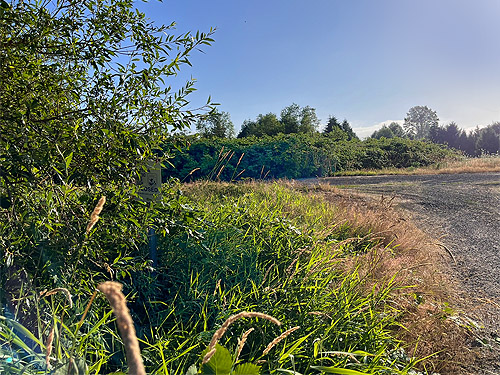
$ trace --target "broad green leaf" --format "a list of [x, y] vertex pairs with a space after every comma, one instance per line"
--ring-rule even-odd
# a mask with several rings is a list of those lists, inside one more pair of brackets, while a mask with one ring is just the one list
[[[211, 358], [208, 363], [202, 365], [202, 369], [201, 370], [202, 374], [211, 375], [228, 375], [231, 373], [231, 369], [233, 360], [231, 355], [229, 351], [225, 348], [218, 344], [217, 343], [215, 354]], [[208, 351], [208, 347], [202, 354], [202, 359]]]
[[236, 366], [233, 372], [234, 375], [258, 375], [260, 374], [261, 366], [256, 365], [252, 363], [244, 363]]

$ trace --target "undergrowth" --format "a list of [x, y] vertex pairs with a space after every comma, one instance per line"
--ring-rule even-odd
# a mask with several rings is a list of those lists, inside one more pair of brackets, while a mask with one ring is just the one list
[[[426, 315], [440, 316], [427, 322], [429, 329], [442, 330], [441, 322], [447, 320], [439, 301], [432, 293], [433, 287], [425, 284], [425, 272], [408, 264], [413, 239], [407, 236], [396, 237], [375, 220], [363, 220], [364, 213], [346, 215], [347, 205], [332, 205], [323, 195], [327, 190], [305, 191], [284, 182], [273, 184], [228, 184], [202, 183], [181, 186], [184, 198], [173, 209], [190, 210], [183, 223], [159, 238], [158, 268], [120, 271], [121, 256], [113, 263], [109, 278], [122, 282], [141, 347], [143, 361], [148, 373], [159, 374], [211, 373], [215, 369], [201, 362], [211, 344], [212, 337], [228, 318], [243, 311], [258, 312], [273, 317], [281, 322], [280, 326], [259, 318], [239, 319], [229, 326], [219, 341], [217, 361], [224, 355], [232, 370], [268, 373], [410, 374], [417, 370], [426, 373], [453, 367], [433, 351], [437, 344], [422, 351], [418, 346], [420, 326], [409, 326], [409, 317], [420, 315], [423, 306]], [[49, 296], [25, 283], [18, 298], [37, 313], [26, 320], [19, 309], [12, 309], [0, 322], [2, 369], [12, 373], [56, 373], [78, 368], [91, 373], [108, 373], [125, 370], [127, 365], [122, 338], [117, 334], [113, 318], [103, 298], [91, 296], [98, 282], [106, 280], [104, 273], [82, 281], [80, 289], [74, 287], [71, 306], [61, 293]], [[89, 235], [89, 243], [98, 242], [100, 230], [109, 233], [104, 220]], [[31, 322], [29, 327], [20, 326], [19, 320]], [[428, 308], [429, 303], [435, 306], [434, 311]]]

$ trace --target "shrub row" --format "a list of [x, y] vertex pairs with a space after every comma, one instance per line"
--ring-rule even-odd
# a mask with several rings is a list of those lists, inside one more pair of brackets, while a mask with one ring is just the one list
[[194, 180], [202, 178], [218, 179], [227, 181], [244, 178], [301, 178], [330, 176], [340, 171], [367, 169], [420, 167], [433, 164], [458, 155], [444, 146], [401, 138], [340, 141], [321, 135], [307, 135], [301, 134], [285, 135], [281, 134], [273, 137], [234, 139], [208, 138], [198, 138], [188, 135], [184, 140], [187, 146], [172, 150], [175, 155], [171, 165], [165, 169], [165, 177], [176, 177], [182, 180]]

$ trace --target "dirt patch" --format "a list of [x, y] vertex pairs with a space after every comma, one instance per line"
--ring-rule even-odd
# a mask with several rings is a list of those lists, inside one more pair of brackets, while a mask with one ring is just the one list
[[475, 335], [468, 348], [463, 349], [474, 351], [478, 358], [472, 363], [462, 363], [463, 373], [476, 374], [500, 374], [500, 187], [500, 173], [475, 173], [471, 174], [392, 176], [376, 176], [342, 177], [304, 180], [308, 183], [328, 183], [350, 191], [361, 193], [375, 200], [392, 199], [397, 207], [406, 211], [420, 228], [443, 244], [449, 253], [448, 263], [442, 272], [451, 273], [450, 277], [457, 283], [458, 287], [453, 303], [455, 308], [462, 311], [467, 319], [462, 323], [470, 326]]

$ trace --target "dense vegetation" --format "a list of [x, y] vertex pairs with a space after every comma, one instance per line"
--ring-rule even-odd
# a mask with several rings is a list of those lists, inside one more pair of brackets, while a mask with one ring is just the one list
[[472, 131], [468, 132], [460, 128], [454, 121], [446, 125], [439, 125], [436, 112], [425, 106], [417, 106], [411, 108], [406, 117], [403, 127], [395, 122], [383, 127], [372, 134], [370, 138], [388, 138], [401, 137], [426, 140], [438, 144], [442, 144], [461, 151], [466, 155], [474, 157], [475, 156], [491, 155], [500, 153], [500, 123], [496, 122], [488, 126], [481, 128], [478, 127]]
[[[274, 316], [283, 324], [279, 327], [264, 320], [244, 319], [232, 325], [219, 342], [234, 355], [241, 335], [253, 328], [240, 357], [240, 363], [257, 363], [265, 373], [280, 368], [306, 373], [317, 372], [311, 366], [331, 366], [327, 372], [342, 368], [376, 374], [391, 372], [406, 373], [420, 361], [408, 352], [414, 350], [397, 339], [398, 326], [406, 317], [405, 309], [416, 308], [424, 299], [423, 294], [416, 301], [413, 295], [426, 292], [421, 287], [407, 289], [408, 284], [386, 272], [385, 277], [375, 276], [380, 255], [391, 257], [396, 248], [392, 234], [380, 235], [374, 227], [356, 225], [343, 219], [341, 212], [320, 198], [312, 197], [279, 185], [201, 185], [187, 187], [187, 194], [182, 194], [178, 186], [172, 186], [165, 194], [165, 200], [150, 207], [155, 212], [157, 231], [166, 230], [169, 234], [159, 238], [159, 262], [155, 270], [150, 270], [144, 234], [126, 227], [126, 218], [114, 201], [100, 213], [101, 219], [83, 240], [85, 216], [71, 222], [69, 215], [82, 210], [79, 191], [72, 191], [62, 206], [37, 192], [39, 203], [45, 210], [29, 214], [47, 222], [36, 225], [36, 232], [43, 240], [37, 244], [45, 262], [39, 269], [29, 269], [15, 257], [12, 263], [26, 270], [26, 279], [19, 300], [1, 323], [2, 355], [13, 358], [13, 362], [4, 368], [9, 372], [43, 372], [46, 366], [47, 337], [56, 326], [52, 368], [66, 370], [71, 357], [91, 372], [108, 373], [126, 368], [122, 340], [116, 333], [109, 309], [100, 296], [94, 300], [88, 315], [79, 323], [85, 308], [98, 282], [110, 279], [123, 282], [142, 348], [143, 358], [149, 373], [184, 374], [190, 365], [199, 364], [200, 356], [216, 329], [231, 315], [243, 311], [256, 311]], [[57, 251], [64, 250], [64, 242], [72, 243], [81, 241], [81, 259], [57, 257]], [[176, 226], [167, 223], [173, 214], [161, 208], [172, 202], [172, 196], [176, 196], [184, 216], [178, 217]], [[66, 287], [72, 294], [72, 306], [63, 292], [50, 296], [38, 292], [52, 287]], [[298, 327], [264, 356], [263, 351], [274, 338], [294, 327]], [[20, 320], [32, 333], [24, 331], [15, 322]], [[56, 225], [56, 217], [64, 218], [64, 224]], [[9, 233], [4, 226], [2, 233], [4, 241]], [[29, 239], [19, 237], [20, 245]], [[438, 308], [438, 321], [443, 318]]]
[[165, 174], [184, 180], [202, 178], [218, 178], [226, 181], [244, 178], [303, 178], [321, 176], [330, 176], [340, 171], [366, 169], [422, 167], [442, 161], [447, 158], [457, 158], [457, 154], [444, 147], [430, 143], [399, 138], [389, 139], [370, 139], [365, 141], [340, 139], [329, 135], [317, 134], [294, 134], [286, 135], [282, 134], [272, 137], [251, 137], [239, 139], [207, 138], [187, 137], [182, 140], [190, 145], [170, 152], [176, 157], [171, 161], [172, 165], [166, 168]]
[[[69, 374], [127, 372], [124, 340], [118, 333], [110, 307], [95, 288], [103, 281], [114, 280], [123, 284], [142, 349], [142, 357], [149, 373], [178, 374], [212, 373], [219, 362], [217, 374], [255, 374], [259, 371], [313, 373], [409, 373], [419, 360], [397, 336], [407, 309], [418, 309], [424, 297], [418, 288], [408, 292], [407, 285], [391, 275], [374, 275], [380, 253], [391, 259], [399, 252], [393, 236], [375, 235], [374, 226], [355, 224], [353, 220], [335, 216], [336, 208], [322, 200], [279, 185], [199, 185], [185, 188], [172, 178], [163, 185], [161, 198], [148, 203], [139, 198], [136, 181], [152, 161], [191, 164], [175, 146], [191, 141], [190, 153], [198, 150], [204, 175], [235, 179], [245, 166], [248, 176], [299, 177], [328, 174], [343, 168], [420, 165], [436, 161], [450, 153], [442, 148], [401, 139], [363, 142], [340, 140], [333, 135], [317, 136], [308, 131], [315, 123], [310, 107], [300, 111], [302, 122], [289, 121], [289, 129], [305, 129], [303, 133], [257, 139], [225, 140], [217, 138], [195, 141], [188, 137], [177, 141], [167, 136], [172, 129], [182, 130], [203, 120], [207, 124], [228, 120], [226, 116], [208, 116], [183, 110], [193, 86], [190, 81], [176, 94], [163, 81], [188, 63], [191, 52], [212, 42], [211, 32], [174, 36], [170, 26], [155, 26], [128, 1], [60, 1], [49, 6], [37, 1], [0, 1], [0, 168], [0, 243], [1, 249], [0, 372], [18, 374]], [[200, 367], [200, 358], [215, 331], [227, 317], [246, 310], [269, 314], [281, 321], [281, 327], [257, 318], [236, 321], [222, 338], [215, 359]], [[148, 246], [153, 228], [158, 236], [158, 265], [151, 261]], [[238, 359], [228, 357], [227, 348], [234, 354], [243, 331], [250, 335]], [[265, 346], [286, 331], [288, 336], [266, 351]], [[297, 108], [292, 107], [283, 115], [292, 120]], [[184, 178], [182, 167], [173, 170]], [[444, 318], [438, 303], [439, 318]]]

